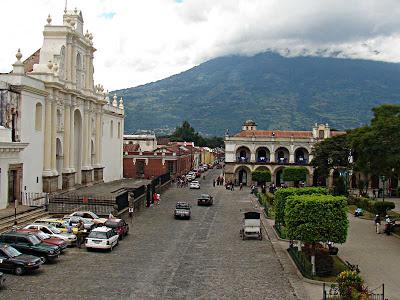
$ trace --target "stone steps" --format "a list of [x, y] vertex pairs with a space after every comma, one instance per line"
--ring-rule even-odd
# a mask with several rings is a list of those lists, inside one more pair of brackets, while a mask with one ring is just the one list
[[[22, 226], [30, 223], [37, 219], [46, 217], [49, 215], [47, 211], [43, 208], [34, 208], [34, 209], [21, 213], [17, 214], [16, 218], [17, 224], [17, 226]], [[14, 215], [10, 216], [4, 217], [0, 219], [0, 232], [2, 232], [6, 231], [10, 229], [14, 226]]]

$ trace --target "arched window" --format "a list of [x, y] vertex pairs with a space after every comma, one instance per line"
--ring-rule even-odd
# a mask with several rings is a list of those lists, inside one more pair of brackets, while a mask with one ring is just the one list
[[35, 130], [37, 131], [41, 131], [42, 129], [42, 105], [41, 103], [37, 103], [36, 105], [35, 112]]
[[111, 120], [110, 123], [110, 137], [113, 138], [113, 120]]

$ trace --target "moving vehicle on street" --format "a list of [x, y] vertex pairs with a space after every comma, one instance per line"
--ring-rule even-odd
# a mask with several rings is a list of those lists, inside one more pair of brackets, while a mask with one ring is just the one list
[[35, 256], [23, 254], [19, 251], [11, 246], [7, 244], [0, 244], [0, 269], [6, 271], [12, 271], [17, 275], [21, 275], [27, 271], [38, 269], [42, 265], [44, 261], [42, 258]]
[[244, 213], [242, 228], [240, 231], [240, 235], [243, 240], [247, 238], [256, 238], [260, 240], [262, 240], [261, 222], [260, 217], [260, 212], [250, 211]]
[[123, 219], [119, 219], [113, 218], [115, 219], [108, 219], [105, 223], [104, 225], [107, 227], [114, 229], [118, 234], [121, 241], [123, 238], [123, 237], [127, 235], [129, 231], [129, 226]]
[[17, 232], [28, 233], [30, 233], [36, 236], [41, 242], [49, 245], [53, 245], [58, 247], [61, 253], [67, 248], [67, 242], [62, 239], [52, 236], [49, 235], [39, 230], [31, 229], [18, 229]]
[[207, 194], [201, 194], [198, 198], [198, 206], [209, 206], [213, 205], [213, 197]]
[[63, 232], [57, 228], [49, 224], [34, 223], [26, 226], [25, 225], [24, 229], [30, 229], [39, 230], [53, 237], [55, 237], [59, 238], [63, 240], [67, 243], [68, 247], [76, 244], [76, 239], [77, 239], [75, 234]]
[[60, 252], [57, 246], [50, 245], [42, 243], [36, 236], [30, 233], [24, 233], [13, 231], [9, 231], [11, 232], [4, 233], [0, 235], [0, 243], [5, 243], [13, 247], [22, 253], [30, 255], [38, 256], [43, 258], [45, 262], [49, 261], [53, 261], [59, 257]]
[[107, 220], [107, 218], [101, 218], [94, 213], [90, 211], [76, 211], [69, 215], [70, 217], [74, 217], [75, 216], [84, 218], [92, 221], [96, 226], [103, 225]]
[[191, 217], [191, 215], [190, 204], [186, 202], [177, 202], [176, 205], [174, 212], [174, 216], [177, 220], [177, 218], [181, 218], [190, 219]]
[[98, 227], [92, 230], [87, 238], [86, 237], [85, 244], [86, 248], [88, 251], [92, 249], [109, 249], [111, 252], [115, 246], [118, 245], [119, 237], [118, 233], [113, 229], [105, 226], [101, 226], [103, 227]]
[[96, 227], [93, 221], [79, 216], [67, 216], [63, 218], [64, 221], [66, 226], [69, 226], [76, 227], [80, 220], [82, 220], [85, 229], [89, 231]]
[[193, 181], [189, 184], [189, 188], [192, 189], [200, 189], [200, 185], [199, 181], [195, 180]]

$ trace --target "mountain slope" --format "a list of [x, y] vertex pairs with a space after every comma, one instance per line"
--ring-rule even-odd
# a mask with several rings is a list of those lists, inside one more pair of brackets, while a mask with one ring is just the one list
[[371, 108], [383, 103], [400, 103], [400, 64], [360, 60], [314, 57], [301, 57], [287, 58], [274, 53], [267, 52], [250, 57], [238, 56], [221, 57], [209, 61], [187, 71], [159, 81], [134, 88], [125, 89], [116, 92], [123, 95], [127, 115], [125, 123], [126, 133], [141, 129], [153, 129], [167, 126], [173, 128], [184, 120], [188, 120], [195, 129], [203, 133], [222, 135], [227, 128], [232, 132], [237, 132], [245, 119], [254, 119], [262, 129], [284, 129], [309, 130], [315, 122], [329, 123], [333, 128], [340, 129], [353, 128], [369, 122], [371, 115]]

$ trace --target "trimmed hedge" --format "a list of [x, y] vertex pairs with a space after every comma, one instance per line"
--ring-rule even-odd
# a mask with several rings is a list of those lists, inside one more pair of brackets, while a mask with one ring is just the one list
[[275, 221], [283, 225], [285, 224], [284, 218], [285, 210], [285, 204], [286, 200], [289, 196], [298, 195], [308, 195], [315, 194], [324, 195], [328, 193], [326, 188], [320, 187], [307, 187], [303, 188], [287, 188], [279, 189], [275, 192], [275, 196], [274, 203], [276, 216]]
[[336, 243], [343, 243], [346, 241], [349, 223], [347, 216], [348, 209], [346, 197], [327, 195], [294, 195], [287, 198], [285, 210], [285, 220], [288, 239], [297, 240], [310, 243], [325, 242], [330, 241]]
[[390, 210], [395, 208], [395, 206], [394, 202], [389, 201], [371, 200], [367, 198], [350, 196], [348, 198], [348, 204], [350, 205], [354, 205], [366, 211], [383, 216]]
[[305, 167], [285, 167], [283, 170], [283, 174], [282, 174], [284, 182], [285, 181], [306, 181], [307, 177], [308, 171]]
[[270, 182], [271, 180], [271, 174], [269, 171], [263, 170], [256, 170], [251, 173], [252, 176], [252, 180], [258, 182]]

